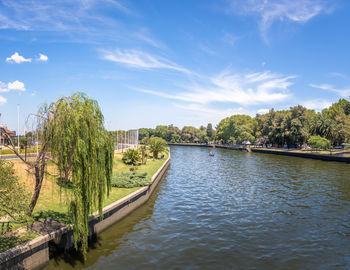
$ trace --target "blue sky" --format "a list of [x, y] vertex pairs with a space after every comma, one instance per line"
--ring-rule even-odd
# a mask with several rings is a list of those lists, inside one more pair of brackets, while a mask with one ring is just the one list
[[0, 0], [0, 124], [7, 124], [10, 129], [17, 130], [17, 104], [20, 104], [20, 133], [31, 126], [25, 120], [28, 115], [37, 111], [40, 104], [52, 102], [65, 95], [70, 95], [76, 91], [82, 91], [98, 101], [105, 116], [107, 129], [126, 129], [144, 127], [154, 127], [159, 124], [190, 125], [199, 126], [211, 122], [215, 125], [224, 117], [239, 113], [254, 115], [258, 112], [263, 113], [269, 108], [284, 109], [300, 104], [312, 109], [320, 110], [341, 98], [350, 96], [350, 1], [344, 0], [218, 0], [188, 1], [140, 0], [136, 1], [96, 0], [28, 1]]

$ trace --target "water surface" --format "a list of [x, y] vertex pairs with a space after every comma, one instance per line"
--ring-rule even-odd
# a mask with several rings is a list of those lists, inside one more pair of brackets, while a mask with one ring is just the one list
[[291, 157], [217, 149], [214, 158], [208, 155], [210, 149], [204, 148], [173, 146], [171, 150], [171, 165], [168, 172], [148, 202], [124, 219], [99, 235], [98, 240], [89, 251], [87, 261], [83, 264], [78, 256], [58, 256], [51, 260], [47, 269], [350, 269], [350, 165], [346, 164]]

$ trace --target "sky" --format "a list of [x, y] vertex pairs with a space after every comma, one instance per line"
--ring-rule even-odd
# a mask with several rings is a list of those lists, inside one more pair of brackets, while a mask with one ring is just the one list
[[222, 118], [236, 114], [247, 114], [253, 116], [257, 113], [266, 113], [270, 108], [285, 109], [298, 104], [319, 111], [341, 98], [350, 98], [350, 1], [346, 0], [191, 0], [140, 0], [136, 1], [120, 0], [63, 0], [59, 1], [13, 0], [0, 0], [0, 124], [6, 125], [12, 130], [17, 130], [17, 110], [19, 104], [20, 120], [20, 134], [32, 127], [32, 114], [36, 113], [41, 104], [54, 102], [59, 98], [80, 91], [97, 100], [105, 117], [105, 124], [108, 130], [139, 128], [173, 124], [180, 127], [190, 125], [198, 127], [210, 122], [215, 126]]

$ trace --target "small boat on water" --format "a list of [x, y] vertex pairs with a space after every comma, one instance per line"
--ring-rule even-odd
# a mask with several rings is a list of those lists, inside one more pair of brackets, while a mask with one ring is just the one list
[[215, 155], [214, 150], [215, 148], [215, 144], [212, 149], [211, 151], [210, 149], [209, 156], [214, 156]]

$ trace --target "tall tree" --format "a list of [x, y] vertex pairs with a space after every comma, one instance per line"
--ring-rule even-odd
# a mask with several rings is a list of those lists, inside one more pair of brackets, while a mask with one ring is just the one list
[[208, 123], [206, 130], [206, 136], [210, 139], [214, 138], [213, 137], [213, 128], [211, 123]]
[[113, 141], [109, 134], [104, 127], [104, 119], [97, 102], [89, 98], [84, 93], [77, 93], [69, 97], [64, 97], [55, 102], [50, 105], [48, 118], [45, 127], [52, 157], [59, 167], [60, 171], [69, 168], [73, 189], [73, 195], [69, 205], [69, 212], [72, 219], [75, 242], [77, 248], [77, 242], [81, 239], [83, 255], [86, 254], [88, 243], [88, 227], [89, 215], [97, 208], [101, 219], [103, 218], [102, 208], [106, 193], [108, 196], [111, 185], [111, 180], [114, 152], [114, 148]]

